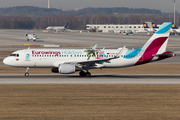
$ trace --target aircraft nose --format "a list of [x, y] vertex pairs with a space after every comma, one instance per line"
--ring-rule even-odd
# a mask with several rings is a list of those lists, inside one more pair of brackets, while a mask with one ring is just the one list
[[5, 65], [9, 65], [10, 64], [10, 60], [7, 56], [3, 61], [3, 62]]
[[4, 64], [7, 65], [7, 59], [6, 57], [3, 61]]

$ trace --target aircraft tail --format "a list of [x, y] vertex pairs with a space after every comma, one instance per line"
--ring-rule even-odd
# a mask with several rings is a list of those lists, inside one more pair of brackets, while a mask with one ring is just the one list
[[172, 24], [172, 29], [178, 29], [176, 25], [173, 23]]
[[159, 29], [155, 33], [146, 43], [143, 47], [142, 50], [148, 50], [146, 49], [150, 50], [153, 49], [153, 51], [156, 47], [157, 50], [164, 51], [166, 50], [167, 43], [169, 38], [170, 29], [172, 25], [172, 23], [170, 22], [167, 22], [163, 23]]
[[68, 26], [68, 22], [67, 22], [64, 27], [65, 28], [69, 27]]
[[153, 22], [152, 23], [152, 27], [154, 28], [158, 28], [156, 24]]
[[137, 63], [136, 62], [136, 66], [137, 64], [141, 64], [146, 63], [152, 61], [155, 56], [157, 55], [161, 55], [166, 52], [166, 49], [169, 37], [170, 31], [172, 24], [171, 22], [166, 22], [164, 23], [163, 23], [159, 29], [155, 33], [145, 44], [141, 49], [140, 47], [141, 51], [141, 57]]
[[144, 22], [143, 23], [143, 27], [145, 28], [149, 28], [148, 24]]

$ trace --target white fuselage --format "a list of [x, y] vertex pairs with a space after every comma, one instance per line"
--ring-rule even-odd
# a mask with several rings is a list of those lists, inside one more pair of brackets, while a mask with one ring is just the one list
[[[63, 64], [68, 62], [75, 63], [79, 61], [89, 61], [87, 60], [89, 57], [85, 51], [88, 49], [25, 49], [23, 50], [19, 50], [11, 54], [13, 55], [4, 59], [4, 64], [17, 67], [47, 67], [49, 68], [54, 67], [58, 67], [59, 64]], [[96, 63], [92, 68], [113, 67], [122, 67], [135, 65], [135, 64], [141, 56], [141, 54], [140, 53], [135, 55], [132, 54], [128, 56], [124, 54], [126, 54], [128, 50], [127, 47], [123, 52], [119, 58], [110, 60], [109, 62], [99, 63], [100, 64]], [[116, 55], [122, 48], [118, 48], [120, 49], [104, 49], [98, 50], [98, 54], [97, 54], [94, 56], [91, 55], [90, 60], [98, 59], [109, 58], [115, 57]]]
[[50, 30], [51, 30], [60, 31], [58, 30], [64, 31], [65, 29], [65, 27], [63, 26], [50, 26], [45, 29]]

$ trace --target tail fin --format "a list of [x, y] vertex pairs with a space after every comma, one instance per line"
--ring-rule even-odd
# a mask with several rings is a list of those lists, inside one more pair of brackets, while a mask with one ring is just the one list
[[172, 25], [172, 23], [170, 22], [167, 22], [163, 23], [159, 29], [155, 33], [146, 43], [143, 47], [142, 50], [146, 51], [149, 50], [147, 51], [151, 50], [155, 50], [155, 48], [157, 52], [159, 51], [163, 51], [163, 53], [166, 49], [167, 44], [169, 37], [170, 29]]
[[141, 50], [141, 57], [136, 64], [136, 65], [146, 63], [152, 61], [155, 55], [164, 53], [166, 50], [167, 45], [169, 37], [170, 31], [172, 24], [171, 22], [167, 22], [163, 23], [156, 33], [148, 40], [142, 48], [140, 48]]
[[174, 23], [172, 23], [172, 29], [178, 29]]
[[144, 22], [143, 23], [143, 27], [145, 28], [149, 28], [148, 24]]
[[68, 26], [68, 22], [67, 22], [64, 27], [65, 28], [69, 27]]
[[152, 23], [152, 27], [154, 28], [158, 28], [156, 24], [153, 22]]

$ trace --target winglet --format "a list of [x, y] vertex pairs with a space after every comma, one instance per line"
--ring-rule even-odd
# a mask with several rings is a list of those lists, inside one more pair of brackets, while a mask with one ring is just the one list
[[97, 45], [96, 43], [96, 45], [91, 49], [96, 49]]
[[120, 56], [123, 52], [126, 47], [125, 45], [119, 52], [120, 53], [117, 53], [116, 57], [115, 55], [116, 59], [118, 57], [120, 57]]

